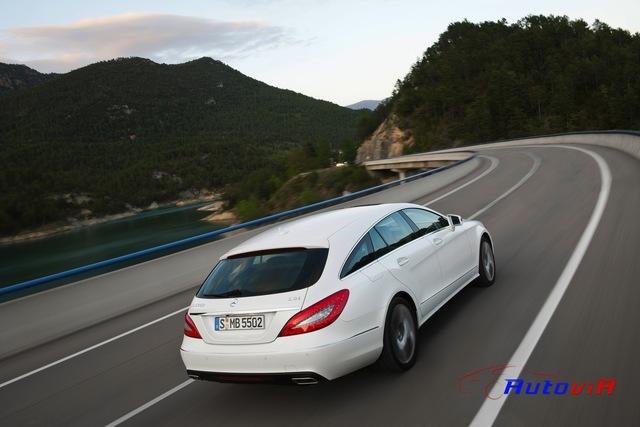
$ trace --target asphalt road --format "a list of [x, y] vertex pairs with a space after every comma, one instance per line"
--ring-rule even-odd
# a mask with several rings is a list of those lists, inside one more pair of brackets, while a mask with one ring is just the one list
[[[182, 330], [181, 312], [29, 376], [0, 387], [0, 425], [105, 425], [126, 416], [125, 425], [444, 425], [448, 426], [469, 425], [480, 409], [495, 378], [489, 368], [508, 364], [565, 270], [591, 218], [602, 186], [600, 169], [592, 157], [575, 149], [544, 146], [486, 150], [480, 166], [466, 176], [437, 190], [425, 184], [423, 194], [416, 195], [415, 186], [394, 188], [395, 198], [424, 204], [439, 198], [429, 206], [444, 213], [457, 213], [467, 217], [477, 214], [491, 232], [494, 240], [498, 273], [496, 284], [489, 288], [465, 288], [420, 329], [419, 358], [412, 370], [399, 376], [365, 369], [330, 383], [309, 387], [222, 384], [188, 381], [178, 353]], [[569, 382], [597, 382], [601, 377], [617, 379], [613, 395], [511, 395], [495, 418], [495, 425], [640, 425], [640, 409], [636, 392], [640, 377], [636, 364], [640, 357], [640, 281], [640, 221], [640, 162], [616, 150], [584, 145], [584, 149], [599, 154], [611, 169], [612, 181], [604, 212], [577, 270], [522, 370], [523, 379], [553, 378]], [[0, 361], [0, 384], [188, 306], [194, 290], [185, 291]], [[39, 312], [25, 312], [13, 322], [34, 322]], [[46, 328], [45, 319], [36, 323]]]

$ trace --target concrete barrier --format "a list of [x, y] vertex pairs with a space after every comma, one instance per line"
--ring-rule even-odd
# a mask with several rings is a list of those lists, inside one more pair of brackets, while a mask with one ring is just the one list
[[487, 149], [516, 146], [543, 144], [585, 144], [596, 145], [616, 149], [626, 153], [640, 160], [640, 132], [627, 130], [615, 131], [608, 131], [578, 132], [574, 133], [540, 136], [541, 137], [522, 138], [491, 143], [479, 144], [451, 149], [438, 151], [435, 153], [449, 153], [466, 150]]

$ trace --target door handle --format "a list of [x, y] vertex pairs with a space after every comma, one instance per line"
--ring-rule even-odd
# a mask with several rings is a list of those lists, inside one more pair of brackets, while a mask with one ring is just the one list
[[440, 238], [435, 238], [434, 237], [433, 242], [436, 245], [438, 245], [442, 244], [443, 240]]
[[409, 258], [405, 257], [401, 257], [397, 259], [397, 262], [399, 266], [402, 266], [408, 263], [409, 262]]

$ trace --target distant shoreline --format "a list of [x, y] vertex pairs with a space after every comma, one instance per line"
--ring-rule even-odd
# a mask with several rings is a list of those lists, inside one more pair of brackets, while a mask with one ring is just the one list
[[174, 200], [174, 201], [163, 203], [152, 203], [153, 207], [144, 209], [132, 209], [124, 212], [96, 217], [77, 221], [73, 223], [59, 224], [61, 223], [53, 223], [45, 225], [35, 230], [22, 232], [15, 235], [0, 237], [0, 245], [8, 245], [46, 238], [55, 235], [117, 220], [132, 217], [144, 212], [151, 212], [159, 209], [173, 206], [178, 207], [187, 206], [209, 201], [214, 201], [219, 199], [219, 194], [208, 194], [208, 195], [196, 198]]

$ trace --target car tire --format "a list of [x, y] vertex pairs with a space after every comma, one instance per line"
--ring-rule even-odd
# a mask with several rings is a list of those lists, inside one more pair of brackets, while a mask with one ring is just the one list
[[496, 268], [495, 257], [492, 245], [488, 237], [486, 235], [481, 238], [479, 253], [479, 276], [476, 281], [476, 285], [482, 287], [487, 287], [494, 284], [496, 277]]
[[388, 309], [384, 328], [383, 345], [382, 353], [376, 363], [377, 367], [385, 371], [396, 372], [401, 372], [409, 369], [414, 365], [417, 354], [417, 345], [418, 329], [415, 314], [405, 299], [400, 297], [394, 297], [391, 302]]

